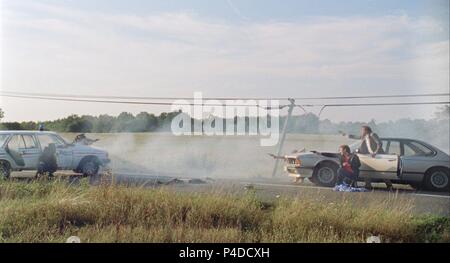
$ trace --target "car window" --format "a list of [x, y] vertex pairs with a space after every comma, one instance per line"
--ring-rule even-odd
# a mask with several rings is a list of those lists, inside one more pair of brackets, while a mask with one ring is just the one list
[[434, 152], [426, 146], [416, 142], [407, 142], [409, 143], [405, 143], [404, 146], [405, 156], [426, 156], [433, 155]]
[[37, 144], [34, 137], [30, 135], [23, 135], [23, 139], [25, 144], [25, 148], [28, 149], [33, 149], [38, 148]]
[[419, 153], [411, 147], [411, 145], [405, 143], [404, 146], [404, 156], [413, 156], [420, 155], [420, 153]]
[[0, 136], [0, 146], [4, 146], [3, 145], [5, 142], [9, 137], [9, 135], [7, 134], [3, 134], [1, 135]]
[[61, 136], [57, 135], [50, 135], [54, 137], [53, 138], [59, 142], [58, 146], [59, 145], [66, 145], [67, 143]]
[[390, 141], [388, 146], [387, 144], [387, 146], [386, 153], [390, 154], [394, 154], [401, 155], [401, 151], [400, 142], [398, 141]]
[[23, 149], [25, 148], [25, 144], [21, 135], [14, 135], [10, 140], [8, 143], [8, 148], [11, 150], [18, 151], [19, 149]]
[[38, 135], [37, 136], [39, 141], [42, 149], [46, 148], [50, 143], [54, 143], [57, 146], [62, 145], [64, 144], [60, 141], [54, 136], [47, 134], [40, 134]]
[[425, 154], [423, 155], [429, 156], [434, 154], [434, 150], [433, 150], [426, 146], [420, 143], [416, 142], [412, 142], [410, 143], [418, 149], [421, 149], [419, 150]]
[[387, 150], [388, 141], [386, 140], [380, 140], [382, 145], [381, 149], [382, 149], [384, 153], [387, 153], [388, 148]]

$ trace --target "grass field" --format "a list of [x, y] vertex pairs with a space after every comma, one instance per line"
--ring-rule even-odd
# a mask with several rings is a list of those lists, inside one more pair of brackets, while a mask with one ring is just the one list
[[201, 193], [183, 193], [163, 188], [154, 189], [111, 186], [90, 187], [85, 180], [76, 186], [68, 186], [66, 181], [37, 181], [30, 183], [3, 180], [0, 184], [0, 242], [64, 242], [69, 236], [76, 235], [84, 242], [364, 242], [369, 235], [380, 235], [383, 242], [450, 242], [450, 218], [434, 216], [414, 216], [411, 212], [412, 205], [406, 201], [391, 200], [367, 202], [364, 207], [355, 207], [344, 199], [335, 203], [316, 202], [312, 199], [281, 199], [271, 202], [261, 202], [252, 191], [238, 195], [214, 190]]

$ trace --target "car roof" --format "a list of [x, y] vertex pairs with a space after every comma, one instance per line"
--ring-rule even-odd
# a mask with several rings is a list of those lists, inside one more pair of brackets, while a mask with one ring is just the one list
[[36, 131], [18, 130], [6, 130], [4, 131], [0, 131], [0, 135], [5, 134], [56, 134], [55, 132], [49, 131]]
[[435, 151], [439, 150], [440, 152], [441, 150], [439, 148], [424, 141], [420, 140], [407, 138], [402, 138], [395, 137], [391, 138], [380, 138], [380, 140], [384, 140], [401, 141], [405, 141], [416, 142], [426, 146], [433, 149]]
[[380, 140], [387, 140], [402, 141], [413, 141], [420, 142], [424, 143], [425, 142], [415, 139], [406, 138], [392, 137], [382, 137], [384, 138], [380, 138]]

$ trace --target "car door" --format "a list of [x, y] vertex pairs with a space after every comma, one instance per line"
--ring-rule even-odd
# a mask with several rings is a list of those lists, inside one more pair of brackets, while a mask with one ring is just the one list
[[[398, 179], [399, 159], [399, 155], [394, 151], [389, 153], [390, 141], [383, 141], [384, 154], [378, 154], [374, 157], [371, 156], [371, 154], [358, 154], [361, 163], [360, 172], [360, 177], [366, 178], [383, 179]], [[400, 143], [399, 148], [400, 150]]]
[[23, 134], [22, 138], [24, 142], [24, 148], [21, 148], [20, 151], [22, 155], [25, 164], [25, 168], [28, 169], [37, 169], [38, 161], [41, 154], [41, 150], [40, 150], [37, 142], [35, 137], [33, 135]]
[[25, 160], [24, 160], [22, 151], [25, 146], [22, 136], [18, 134], [13, 134], [9, 139], [5, 147], [5, 150], [10, 157], [12, 159], [13, 159], [16, 165], [21, 168], [25, 168]]
[[402, 150], [403, 172], [403, 176], [405, 180], [414, 181], [421, 181], [425, 172], [430, 165], [431, 160], [436, 153], [434, 150], [425, 145], [415, 141], [405, 140], [402, 143]]
[[56, 136], [52, 134], [38, 134], [37, 137], [40, 144], [42, 150], [50, 144], [50, 143], [54, 143], [56, 147], [56, 152], [57, 164], [59, 169], [71, 169], [72, 167], [72, 163], [73, 153], [71, 148], [69, 147]]

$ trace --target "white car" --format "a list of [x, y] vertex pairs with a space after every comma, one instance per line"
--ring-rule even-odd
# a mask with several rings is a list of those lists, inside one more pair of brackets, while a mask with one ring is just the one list
[[[383, 146], [384, 154], [377, 154], [374, 159], [370, 154], [361, 154], [357, 153], [361, 163], [359, 179], [370, 178], [372, 182], [389, 180], [393, 183], [409, 184], [416, 188], [426, 188], [430, 190], [442, 191], [446, 191], [450, 190], [450, 178], [449, 174], [450, 166], [450, 159], [449, 155], [435, 147], [427, 143], [417, 140], [401, 138], [381, 138]], [[314, 183], [323, 186], [334, 186], [337, 178], [337, 171], [340, 165], [337, 152], [321, 152], [311, 151], [286, 156], [286, 162], [284, 168], [288, 175], [297, 178], [307, 178]], [[361, 142], [356, 142], [349, 147], [355, 153]]]
[[72, 170], [78, 173], [82, 173], [86, 176], [93, 176], [98, 174], [100, 166], [104, 166], [110, 162], [107, 152], [95, 147], [77, 144], [68, 143], [60, 136], [54, 132], [40, 131], [0, 131], [0, 177], [8, 178], [12, 171], [33, 170], [37, 170], [39, 157], [40, 157], [45, 147], [52, 143], [56, 145], [56, 154], [58, 170]]

